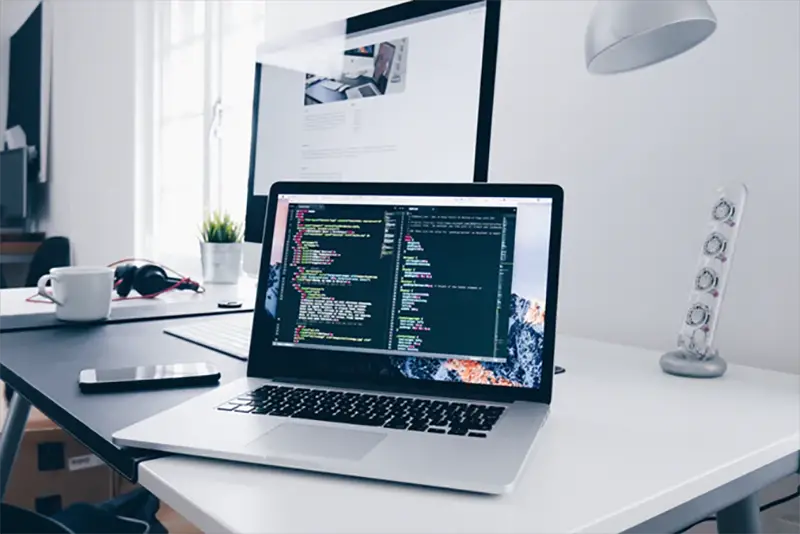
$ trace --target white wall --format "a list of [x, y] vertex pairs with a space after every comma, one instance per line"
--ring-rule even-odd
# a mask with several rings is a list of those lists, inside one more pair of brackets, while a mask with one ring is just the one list
[[[726, 183], [745, 182], [751, 191], [717, 338], [721, 353], [731, 361], [800, 373], [800, 153], [800, 3], [777, 0], [710, 1], [720, 25], [711, 39], [681, 57], [637, 72], [608, 77], [589, 76], [585, 68], [583, 48], [585, 29], [595, 2], [583, 0], [503, 1], [489, 180], [499, 182], [557, 182], [566, 192], [558, 329], [562, 332], [665, 350], [673, 347], [686, 305], [715, 188]], [[320, 1], [268, 2], [268, 20], [276, 33], [322, 23], [396, 2], [336, 2]]]
[[52, 125], [52, 153], [49, 190], [49, 216], [46, 222], [47, 233], [68, 236], [72, 243], [75, 264], [102, 264], [133, 255], [135, 247], [135, 189], [136, 155], [135, 133], [136, 95], [135, 2], [95, 0], [54, 1]]
[[[136, 134], [136, 60], [135, 19], [137, 2], [90, 0], [52, 1], [53, 25], [51, 154], [47, 210], [42, 228], [50, 235], [65, 235], [71, 239], [74, 262], [81, 264], [104, 264], [117, 259], [133, 255], [137, 245], [135, 198], [135, 175], [138, 168]], [[5, 124], [8, 90], [8, 40], [38, 4], [38, 0], [0, 0], [2, 11], [0, 29], [0, 124]]]
[[720, 26], [708, 41], [682, 56], [641, 71], [609, 77], [589, 76], [584, 67], [583, 36], [594, 2], [576, 1], [503, 3], [493, 131], [490, 181], [558, 182], [566, 191], [558, 328], [563, 332], [662, 349], [672, 348], [685, 309], [715, 188], [729, 182], [746, 182], [750, 193], [717, 337], [721, 354], [730, 361], [794, 372], [800, 372], [800, 208], [800, 3], [777, 0], [710, 1]]

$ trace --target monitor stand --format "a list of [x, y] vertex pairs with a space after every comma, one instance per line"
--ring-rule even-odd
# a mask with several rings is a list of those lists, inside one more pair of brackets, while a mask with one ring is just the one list
[[257, 280], [258, 280], [261, 257], [261, 253], [262, 247], [261, 243], [244, 242], [243, 247], [243, 270], [246, 275]]

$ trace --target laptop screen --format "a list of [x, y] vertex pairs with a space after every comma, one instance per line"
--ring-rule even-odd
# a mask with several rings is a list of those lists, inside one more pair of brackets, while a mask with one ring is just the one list
[[386, 362], [393, 372], [412, 379], [532, 388], [541, 387], [545, 308], [552, 200], [547, 198], [375, 196], [284, 194], [278, 195], [265, 307], [274, 320], [273, 346], [370, 354]]

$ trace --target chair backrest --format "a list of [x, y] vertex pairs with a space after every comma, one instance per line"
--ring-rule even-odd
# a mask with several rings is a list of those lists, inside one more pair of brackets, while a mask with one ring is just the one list
[[57, 236], [45, 239], [37, 250], [30, 264], [25, 286], [28, 287], [35, 287], [40, 277], [49, 273], [51, 268], [68, 266], [71, 264], [70, 245], [68, 238]]
[[3, 520], [3, 532], [10, 534], [71, 534], [74, 532], [62, 524], [41, 514], [12, 505], [5, 503], [0, 503], [0, 510]]

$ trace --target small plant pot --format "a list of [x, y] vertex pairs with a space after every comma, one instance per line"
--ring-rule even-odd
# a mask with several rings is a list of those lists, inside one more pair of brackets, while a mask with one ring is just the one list
[[212, 284], [235, 284], [238, 282], [242, 268], [242, 243], [212, 243], [200, 242], [201, 258], [204, 282]]

